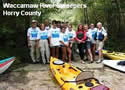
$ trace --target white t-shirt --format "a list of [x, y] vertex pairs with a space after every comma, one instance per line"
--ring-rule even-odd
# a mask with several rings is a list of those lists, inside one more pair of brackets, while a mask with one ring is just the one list
[[107, 32], [103, 27], [101, 30], [97, 29], [97, 35], [96, 39], [98, 40], [100, 37], [100, 33], [104, 35], [105, 36], [107, 36]]
[[[66, 32], [64, 33], [61, 32], [60, 35], [60, 41], [64, 42], [64, 44], [68, 44], [69, 40], [69, 37], [67, 33]], [[61, 45], [62, 45], [62, 44], [61, 43]]]
[[68, 35], [69, 39], [72, 39], [76, 37], [76, 32], [74, 30], [68, 31], [70, 30], [66, 31], [66, 32]]
[[66, 27], [65, 32], [68, 32], [69, 31], [68, 27]]
[[59, 28], [53, 29], [52, 27], [49, 31], [49, 37], [51, 38], [50, 43], [51, 41], [52, 46], [59, 46], [60, 44], [59, 40], [60, 38], [60, 29]]
[[46, 30], [40, 30], [38, 33], [38, 39], [43, 40], [47, 40], [48, 38], [48, 31]]
[[28, 39], [33, 40], [37, 40], [38, 38], [38, 32], [40, 31], [39, 27], [33, 28], [31, 27], [28, 29], [27, 36], [31, 37]]
[[92, 29], [90, 28], [87, 33], [87, 37], [90, 39], [87, 41], [91, 41], [92, 43], [96, 43], [95, 39], [96, 31], [97, 33], [97, 28]]

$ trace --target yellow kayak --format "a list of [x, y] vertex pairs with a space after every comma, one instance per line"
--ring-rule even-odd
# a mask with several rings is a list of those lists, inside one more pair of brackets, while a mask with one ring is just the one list
[[104, 56], [105, 56], [113, 60], [125, 60], [125, 53], [115, 52], [110, 52], [106, 50], [103, 50], [103, 52]]
[[78, 68], [75, 67], [56, 58], [51, 57], [50, 63], [50, 67], [51, 71], [55, 78], [58, 82], [62, 90], [110, 90], [109, 88], [101, 84], [100, 84], [98, 80], [94, 78], [94, 76], [92, 72], [83, 71]]

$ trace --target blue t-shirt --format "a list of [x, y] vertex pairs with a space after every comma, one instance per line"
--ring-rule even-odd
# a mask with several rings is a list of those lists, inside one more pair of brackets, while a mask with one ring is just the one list
[[64, 42], [68, 42], [68, 35], [64, 35], [63, 38]]
[[95, 39], [96, 37], [96, 33], [98, 32], [93, 30], [91, 33], [92, 35], [92, 39]]
[[41, 31], [40, 34], [40, 39], [46, 40], [47, 38], [48, 40], [48, 32], [46, 31]]
[[69, 38], [72, 39], [73, 37], [73, 33], [68, 33]]
[[33, 30], [35, 31], [31, 31], [31, 34], [32, 38], [37, 38], [38, 32], [39, 31]]
[[59, 38], [59, 36], [60, 32], [55, 30], [56, 31], [52, 31], [52, 38]]

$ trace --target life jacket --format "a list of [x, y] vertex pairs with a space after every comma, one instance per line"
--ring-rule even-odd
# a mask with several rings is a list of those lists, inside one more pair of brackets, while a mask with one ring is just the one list
[[82, 32], [78, 32], [77, 37], [80, 41], [84, 36], [84, 33]]
[[93, 34], [95, 40], [98, 40], [103, 41], [104, 39], [104, 34], [102, 33], [103, 29], [101, 32], [96, 32], [94, 36]]

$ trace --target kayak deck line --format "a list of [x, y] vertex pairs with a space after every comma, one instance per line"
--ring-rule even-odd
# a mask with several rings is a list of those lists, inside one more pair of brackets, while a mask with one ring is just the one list
[[101, 87], [103, 88], [98, 90], [104, 90], [105, 87], [107, 89], [105, 90], [109, 90], [109, 88], [99, 83], [99, 80], [94, 78], [94, 76], [93, 72], [89, 71], [83, 71], [74, 66], [60, 60], [56, 58], [52, 57], [51, 56], [50, 63], [50, 68], [52, 73], [54, 77], [57, 81], [59, 85], [62, 90], [94, 90], [92, 89], [97, 90], [93, 88], [97, 88]]

